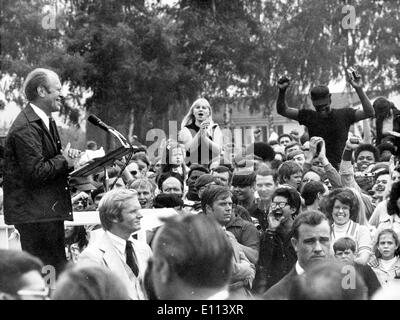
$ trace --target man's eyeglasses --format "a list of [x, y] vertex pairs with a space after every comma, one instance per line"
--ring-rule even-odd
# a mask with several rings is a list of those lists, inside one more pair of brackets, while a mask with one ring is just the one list
[[270, 206], [272, 210], [273, 209], [279, 208], [282, 209], [287, 205], [289, 204], [286, 202], [272, 202]]

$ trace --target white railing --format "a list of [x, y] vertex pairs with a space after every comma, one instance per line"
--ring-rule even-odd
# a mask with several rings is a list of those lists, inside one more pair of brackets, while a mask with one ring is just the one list
[[[146, 230], [151, 230], [163, 224], [160, 219], [160, 218], [173, 216], [178, 214], [175, 210], [170, 208], [166, 208], [162, 209], [141, 209], [140, 212], [143, 217], [141, 220], [141, 229], [138, 233], [138, 240], [142, 240], [145, 241], [146, 237]], [[64, 226], [81, 226], [100, 225], [100, 220], [98, 211], [78, 211], [73, 213], [74, 221], [65, 221]], [[18, 240], [10, 237], [15, 229], [14, 226], [5, 224], [3, 215], [0, 215], [0, 249], [18, 248]]]

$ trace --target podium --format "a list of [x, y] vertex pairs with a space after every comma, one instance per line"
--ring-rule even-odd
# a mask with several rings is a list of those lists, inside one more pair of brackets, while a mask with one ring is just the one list
[[93, 161], [70, 173], [70, 178], [77, 177], [86, 177], [92, 174], [95, 174], [101, 171], [106, 167], [112, 165], [115, 161], [120, 159], [129, 153], [134, 151], [134, 148], [131, 146], [122, 146], [108, 153], [104, 156], [100, 158], [93, 159]]

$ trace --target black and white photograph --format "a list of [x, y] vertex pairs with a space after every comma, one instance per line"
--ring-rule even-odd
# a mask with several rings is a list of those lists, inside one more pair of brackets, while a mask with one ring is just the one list
[[0, 11], [0, 300], [139, 300], [125, 306], [138, 306], [149, 319], [255, 318], [259, 309], [267, 308], [277, 301], [400, 300], [400, 0], [1, 0]]

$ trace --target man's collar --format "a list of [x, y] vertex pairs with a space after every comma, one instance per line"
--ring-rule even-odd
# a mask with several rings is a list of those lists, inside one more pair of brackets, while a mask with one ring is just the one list
[[296, 272], [299, 276], [300, 275], [304, 273], [306, 271], [300, 266], [299, 261], [297, 261], [295, 266]]
[[44, 111], [32, 103], [30, 101], [30, 106], [31, 106], [33, 110], [39, 118], [43, 121], [47, 128], [48, 130], [49, 128], [49, 118]]

